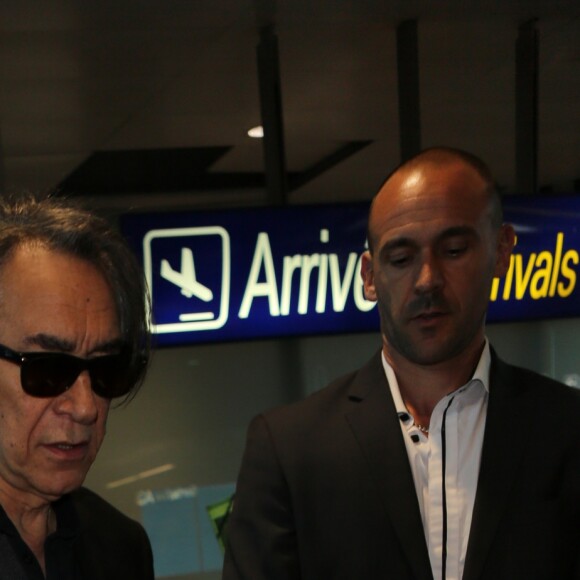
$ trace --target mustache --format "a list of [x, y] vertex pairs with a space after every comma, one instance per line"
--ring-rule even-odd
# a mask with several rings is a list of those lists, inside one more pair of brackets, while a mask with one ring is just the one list
[[424, 295], [419, 296], [409, 303], [406, 309], [406, 314], [410, 319], [418, 316], [427, 311], [441, 311], [446, 312], [450, 309], [447, 301], [440, 293]]

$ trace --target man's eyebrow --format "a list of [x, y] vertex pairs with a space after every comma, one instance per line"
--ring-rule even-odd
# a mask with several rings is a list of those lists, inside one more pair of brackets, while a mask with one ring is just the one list
[[438, 240], [443, 240], [451, 237], [462, 236], [477, 237], [477, 233], [475, 229], [469, 226], [454, 226], [445, 230], [438, 235]]
[[70, 341], [63, 338], [48, 334], [42, 333], [28, 336], [23, 341], [26, 346], [36, 346], [48, 351], [72, 352], [75, 345]]
[[[53, 351], [67, 353], [75, 352], [76, 344], [69, 340], [49, 334], [43, 333], [27, 336], [23, 341], [26, 346], [35, 346], [47, 351]], [[96, 345], [89, 354], [93, 352], [103, 352], [108, 353], [118, 351], [124, 342], [119, 338]]]
[[[452, 226], [439, 233], [436, 239], [439, 241], [458, 236], [471, 237], [477, 237], [477, 233], [474, 228], [467, 226]], [[404, 236], [392, 239], [385, 243], [381, 250], [381, 254], [385, 254], [391, 251], [401, 248], [415, 248], [419, 245], [414, 239]]]
[[383, 247], [383, 251], [390, 251], [398, 248], [407, 247], [413, 247], [417, 245], [411, 238], [405, 237], [399, 237], [389, 241], [385, 243]]
[[116, 353], [120, 351], [125, 345], [126, 347], [126, 343], [123, 339], [120, 338], [102, 343], [93, 348], [90, 354], [94, 352], [111, 353]]

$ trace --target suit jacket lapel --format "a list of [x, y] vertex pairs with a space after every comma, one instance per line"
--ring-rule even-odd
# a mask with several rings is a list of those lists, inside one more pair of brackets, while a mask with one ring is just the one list
[[465, 580], [473, 580], [480, 577], [496, 531], [509, 500], [509, 495], [523, 455], [529, 425], [534, 415], [533, 410], [534, 398], [525, 396], [526, 386], [521, 384], [510, 366], [500, 361], [492, 350], [492, 362], [490, 374], [490, 392], [479, 476], [463, 578]]
[[402, 546], [403, 551], [414, 574], [417, 579], [432, 579], [430, 564], [414, 483], [398, 418], [386, 379], [379, 353], [358, 374], [349, 398], [355, 405], [353, 410], [347, 414], [346, 418], [364, 455], [379, 495]]

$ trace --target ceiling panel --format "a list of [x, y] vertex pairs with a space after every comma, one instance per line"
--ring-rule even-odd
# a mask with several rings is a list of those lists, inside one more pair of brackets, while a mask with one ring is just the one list
[[[536, 17], [540, 42], [539, 111], [539, 158], [540, 184], [569, 191], [580, 176], [580, 133], [578, 126], [580, 95], [580, 3], [575, 0], [479, 0], [475, 1], [379, 0], [200, 0], [128, 0], [114, 1], [56, 0], [46, 4], [31, 0], [4, 0], [0, 5], [0, 134], [5, 186], [11, 189], [51, 189], [95, 152], [228, 146], [228, 152], [209, 169], [214, 172], [258, 172], [263, 170], [262, 143], [247, 138], [246, 130], [260, 121], [256, 49], [262, 25], [271, 24], [278, 35], [287, 168], [300, 173], [351, 141], [369, 140], [373, 143], [290, 194], [291, 203], [369, 199], [383, 176], [400, 160], [396, 52], [396, 29], [403, 18], [418, 18], [423, 145], [446, 144], [468, 148], [488, 159], [506, 190], [514, 189], [514, 110], [515, 42], [519, 23]], [[216, 196], [198, 194], [199, 204], [216, 203]], [[240, 197], [223, 196], [224, 203]]]

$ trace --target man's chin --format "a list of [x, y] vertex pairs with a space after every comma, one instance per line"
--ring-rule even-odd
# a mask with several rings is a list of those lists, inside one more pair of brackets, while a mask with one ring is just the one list
[[450, 361], [464, 350], [464, 345], [462, 345], [443, 340], [439, 337], [427, 338], [421, 337], [416, 339], [410, 338], [397, 349], [400, 355], [409, 361], [417, 365], [424, 366], [435, 366]]
[[81, 475], [63, 478], [58, 478], [54, 479], [50, 482], [39, 482], [37, 488], [42, 494], [45, 497], [51, 501], [55, 501], [81, 487], [85, 479], [85, 474]]

